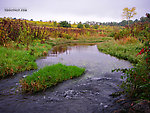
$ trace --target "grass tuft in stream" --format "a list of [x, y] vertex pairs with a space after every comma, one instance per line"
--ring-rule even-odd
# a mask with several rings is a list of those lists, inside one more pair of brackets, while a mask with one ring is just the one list
[[36, 72], [35, 72], [31, 75], [30, 75], [25, 78], [21, 80], [20, 79], [21, 88], [22, 86], [22, 91], [27, 93], [28, 92], [33, 93], [44, 90], [52, 86], [56, 85], [56, 84], [65, 80], [72, 79], [74, 77], [78, 77], [83, 74], [85, 70], [84, 68], [80, 68], [76, 66], [67, 66], [60, 63], [57, 64], [49, 66], [47, 66], [41, 69]]

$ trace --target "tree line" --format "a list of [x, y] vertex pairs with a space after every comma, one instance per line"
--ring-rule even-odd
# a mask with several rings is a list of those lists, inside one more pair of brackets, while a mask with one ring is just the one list
[[[77, 23], [77, 28], [81, 28], [85, 27], [86, 28], [90, 28], [91, 24], [93, 28], [96, 29], [98, 28], [98, 25], [104, 25], [108, 26], [106, 25], [113, 26], [125, 26], [129, 24], [127, 23], [133, 24], [138, 22], [142, 22], [142, 23], [146, 22], [150, 22], [150, 19], [149, 21], [148, 17], [142, 17], [138, 20], [139, 19], [131, 20], [123, 20], [120, 22], [105, 22], [101, 23], [101, 22], [88, 21], [84, 23], [81, 22]], [[66, 21], [61, 21], [59, 24], [60, 27], [72, 27], [70, 23]]]

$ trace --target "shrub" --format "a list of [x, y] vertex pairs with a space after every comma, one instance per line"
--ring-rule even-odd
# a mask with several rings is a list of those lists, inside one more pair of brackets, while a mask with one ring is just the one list
[[72, 26], [70, 25], [72, 24], [70, 24], [66, 21], [62, 21], [59, 23], [60, 27], [67, 27], [67, 28]]
[[115, 36], [115, 32], [111, 32], [109, 35], [109, 37], [114, 37]]
[[94, 25], [93, 26], [94, 29], [98, 29], [99, 27], [100, 26], [96, 24]]
[[124, 93], [127, 94], [128, 97], [135, 99], [145, 99], [149, 100], [150, 98], [150, 74], [149, 72], [150, 68], [147, 63], [143, 60], [137, 64], [136, 65], [134, 68], [128, 69], [116, 69], [117, 71], [121, 71], [126, 74], [124, 75], [126, 76], [122, 76], [122, 79], [125, 79], [121, 85], [121, 89], [122, 88], [124, 89]]
[[90, 28], [90, 25], [86, 23], [84, 26], [86, 27], [84, 28]]
[[116, 32], [114, 36], [116, 40], [119, 39], [130, 36], [135, 37], [141, 37], [139, 38], [143, 37], [142, 38], [150, 37], [150, 32], [149, 34], [150, 30], [150, 22], [142, 22], [144, 23], [139, 22], [137, 23], [135, 23], [129, 26], [127, 26], [123, 29], [119, 30], [121, 31]]
[[83, 24], [80, 22], [79, 24], [78, 22], [77, 28], [83, 28]]

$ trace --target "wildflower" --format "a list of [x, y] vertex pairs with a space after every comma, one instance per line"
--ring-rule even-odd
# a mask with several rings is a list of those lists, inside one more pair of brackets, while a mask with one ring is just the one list
[[136, 56], [140, 55], [146, 51], [145, 48], [142, 48], [142, 49]]

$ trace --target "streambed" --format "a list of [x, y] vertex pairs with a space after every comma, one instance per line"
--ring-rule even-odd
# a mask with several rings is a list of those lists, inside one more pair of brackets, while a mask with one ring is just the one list
[[44, 92], [40, 92], [36, 94], [31, 95], [27, 94], [21, 94], [18, 89], [19, 81], [21, 78], [32, 73], [37, 70], [23, 72], [15, 75], [15, 76], [4, 79], [0, 81], [0, 113], [41, 113], [39, 112], [48, 113], [109, 113], [116, 109], [120, 107], [113, 102], [117, 99], [110, 96], [110, 94], [120, 90], [117, 85], [122, 83], [120, 77], [122, 74], [121, 72], [116, 72], [112, 73], [111, 70], [118, 68], [130, 68], [132, 65], [127, 61], [118, 59], [109, 55], [99, 52], [96, 44], [74, 44], [72, 45], [63, 45], [57, 46], [52, 49], [47, 56], [36, 60], [38, 67], [41, 68], [47, 65], [55, 64], [60, 62], [67, 65], [74, 65], [87, 68], [85, 74], [78, 78], [72, 79], [59, 84], [56, 86], [48, 89]]

